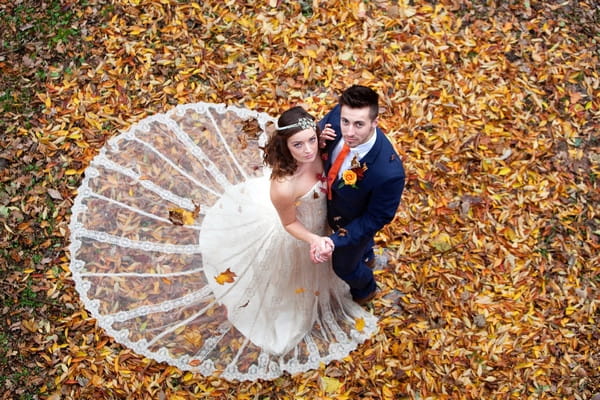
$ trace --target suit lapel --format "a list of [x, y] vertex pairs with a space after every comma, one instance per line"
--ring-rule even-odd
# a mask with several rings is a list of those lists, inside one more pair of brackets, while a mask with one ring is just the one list
[[383, 140], [386, 140], [385, 135], [381, 132], [379, 128], [376, 128], [376, 133], [377, 137], [375, 142], [373, 146], [365, 156], [359, 160], [361, 164], [365, 163], [369, 167], [374, 163], [381, 150], [383, 144]]
[[[369, 168], [374, 164], [384, 144], [383, 140], [387, 140], [385, 136], [381, 130], [377, 126], [376, 131], [377, 138], [373, 146], [365, 156], [359, 160], [361, 165], [365, 164]], [[328, 155], [327, 159], [325, 163], [325, 170], [328, 172], [332, 165], [333, 161], [332, 157], [333, 151], [341, 139], [341, 134], [332, 143], [327, 153]], [[332, 188], [336, 188], [338, 185], [341, 178], [337, 177], [336, 178], [332, 185]], [[365, 174], [365, 178], [368, 178], [369, 173], [368, 168]]]

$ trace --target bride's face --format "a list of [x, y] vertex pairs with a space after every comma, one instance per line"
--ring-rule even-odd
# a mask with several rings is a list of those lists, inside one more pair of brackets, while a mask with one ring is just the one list
[[287, 139], [287, 146], [293, 158], [299, 163], [305, 163], [314, 161], [318, 154], [318, 140], [316, 132], [314, 128], [308, 128], [294, 134]]

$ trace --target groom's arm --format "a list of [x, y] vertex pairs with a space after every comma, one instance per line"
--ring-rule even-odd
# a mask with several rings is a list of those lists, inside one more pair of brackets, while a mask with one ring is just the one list
[[324, 129], [326, 124], [330, 124], [334, 130], [338, 133], [340, 132], [340, 125], [341, 109], [339, 105], [337, 105], [331, 110], [319, 121], [318, 125], [321, 130]]
[[380, 229], [393, 220], [399, 205], [405, 182], [405, 176], [398, 176], [381, 183], [373, 191], [369, 203], [365, 212], [340, 229], [330, 236], [336, 247], [342, 247], [356, 245], [366, 238], [372, 238]]

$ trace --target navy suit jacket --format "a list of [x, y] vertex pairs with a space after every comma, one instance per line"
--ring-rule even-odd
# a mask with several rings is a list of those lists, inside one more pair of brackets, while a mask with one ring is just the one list
[[[376, 232], [392, 221], [398, 208], [405, 183], [405, 174], [401, 159], [388, 139], [380, 129], [376, 128], [377, 137], [373, 147], [360, 161], [361, 165], [366, 165], [367, 169], [362, 179], [355, 183], [356, 188], [346, 185], [339, 187], [340, 179], [336, 180], [332, 185], [332, 200], [327, 201], [327, 216], [329, 225], [336, 232], [331, 236], [336, 248], [355, 245], [362, 243], [368, 238], [373, 238]], [[336, 132], [336, 139], [328, 143], [326, 150], [327, 158], [325, 162], [325, 170], [329, 171], [333, 160], [331, 154], [336, 145], [341, 139], [340, 114], [341, 109], [338, 104], [319, 123], [321, 130], [328, 122]]]

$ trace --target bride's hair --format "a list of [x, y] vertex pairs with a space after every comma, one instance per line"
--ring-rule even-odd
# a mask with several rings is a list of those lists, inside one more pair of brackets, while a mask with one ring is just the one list
[[282, 113], [277, 122], [277, 127], [275, 131], [269, 139], [264, 149], [263, 161], [267, 165], [272, 168], [271, 179], [280, 178], [291, 175], [296, 171], [297, 163], [291, 154], [288, 148], [287, 143], [288, 138], [297, 133], [307, 128], [307, 124], [314, 126], [317, 134], [317, 139], [319, 139], [321, 131], [314, 121], [316, 119], [300, 106], [296, 106]]

